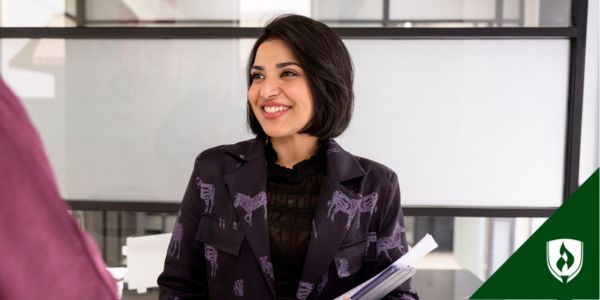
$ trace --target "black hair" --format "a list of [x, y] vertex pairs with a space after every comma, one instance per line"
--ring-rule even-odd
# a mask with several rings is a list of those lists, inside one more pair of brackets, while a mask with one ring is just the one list
[[[301, 66], [308, 76], [313, 102], [313, 114], [311, 119], [308, 123], [299, 133], [305, 133], [317, 137], [321, 140], [337, 137], [343, 133], [348, 126], [352, 117], [354, 96], [353, 89], [353, 67], [351, 58], [343, 42], [333, 30], [324, 24], [307, 17], [292, 14], [288, 14], [277, 17], [268, 23], [262, 34], [255, 43], [249, 57], [247, 67], [247, 77], [248, 89], [252, 84], [252, 77], [250, 71], [253, 65], [259, 46], [265, 41], [272, 38], [281, 39], [292, 51]], [[267, 136], [253, 112], [251, 105], [247, 103], [247, 119], [248, 125], [254, 134], [263, 138]]]

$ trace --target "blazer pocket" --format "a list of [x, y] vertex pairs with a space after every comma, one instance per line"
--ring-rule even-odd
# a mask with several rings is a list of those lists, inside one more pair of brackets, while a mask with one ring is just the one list
[[366, 245], [366, 238], [363, 238], [356, 241], [345, 243], [340, 247], [334, 258], [334, 262], [336, 267], [337, 273], [339, 278], [343, 278], [348, 277], [358, 272], [362, 266], [365, 255]]
[[230, 225], [235, 223], [211, 216], [205, 215], [200, 220], [196, 236], [196, 240], [213, 247], [220, 251], [236, 256], [239, 256], [242, 243], [243, 243], [244, 235], [240, 228]]

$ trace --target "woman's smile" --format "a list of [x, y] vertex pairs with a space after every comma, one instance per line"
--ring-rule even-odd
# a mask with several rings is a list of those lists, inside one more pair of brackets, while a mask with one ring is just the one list
[[276, 119], [288, 112], [291, 108], [290, 106], [279, 105], [275, 104], [268, 104], [264, 106], [263, 107], [263, 116], [267, 119]]

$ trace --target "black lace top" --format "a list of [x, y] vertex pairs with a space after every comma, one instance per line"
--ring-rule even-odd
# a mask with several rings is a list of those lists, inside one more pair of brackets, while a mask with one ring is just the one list
[[322, 146], [308, 159], [298, 163], [291, 169], [276, 164], [276, 153], [269, 142], [266, 148], [266, 155], [268, 163], [267, 207], [268, 215], [268, 227], [276, 289], [278, 299], [295, 299], [296, 292], [302, 271], [305, 256], [310, 238], [310, 233], [313, 218], [318, 202], [320, 189], [325, 167], [325, 157]]

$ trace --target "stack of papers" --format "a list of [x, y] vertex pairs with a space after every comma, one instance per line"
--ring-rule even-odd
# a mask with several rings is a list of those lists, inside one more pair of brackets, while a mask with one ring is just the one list
[[343, 300], [348, 299], [355, 300], [380, 299], [384, 297], [416, 273], [416, 269], [410, 266], [433, 250], [438, 246], [434, 239], [428, 234], [427, 234], [405, 254], [381, 272], [363, 283], [335, 299], [336, 300]]

